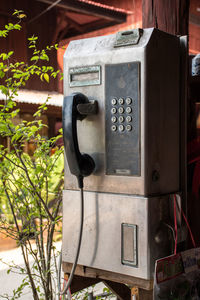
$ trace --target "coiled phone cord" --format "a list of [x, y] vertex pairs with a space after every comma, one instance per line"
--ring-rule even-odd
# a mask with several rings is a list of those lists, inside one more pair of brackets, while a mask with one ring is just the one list
[[81, 187], [80, 190], [81, 194], [80, 209], [80, 225], [78, 242], [75, 259], [73, 264], [69, 278], [67, 282], [67, 284], [63, 290], [61, 290], [61, 283], [60, 285], [61, 277], [61, 273], [62, 255], [62, 249], [59, 257], [59, 261], [58, 276], [58, 282], [57, 282], [59, 298], [57, 299], [60, 299], [60, 295], [62, 295], [66, 294], [70, 286], [73, 279], [79, 256], [81, 244], [82, 238], [83, 229], [84, 213], [84, 202], [83, 187]]

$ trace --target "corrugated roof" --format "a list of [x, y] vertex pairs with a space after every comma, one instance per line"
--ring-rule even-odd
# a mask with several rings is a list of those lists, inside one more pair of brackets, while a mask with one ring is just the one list
[[[21, 103], [25, 103], [41, 105], [42, 104], [46, 101], [49, 96], [50, 98], [47, 103], [49, 105], [55, 106], [62, 107], [63, 99], [63, 94], [58, 93], [54, 92], [43, 91], [27, 90], [20, 90], [19, 92], [18, 90], [18, 94], [14, 99], [15, 101]], [[6, 96], [0, 92], [0, 100], [6, 100]]]
[[131, 11], [120, 8], [119, 8], [112, 6], [104, 4], [97, 2], [96, 2], [89, 0], [79, 0], [76, 2], [80, 2], [88, 4], [93, 6], [100, 7], [105, 9], [110, 10], [117, 12], [128, 14], [132, 14], [133, 12]]

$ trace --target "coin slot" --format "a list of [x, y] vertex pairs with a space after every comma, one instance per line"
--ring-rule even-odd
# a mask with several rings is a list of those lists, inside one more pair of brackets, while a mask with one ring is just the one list
[[87, 67], [82, 67], [70, 68], [69, 71], [69, 83], [70, 87], [81, 86], [97, 85], [101, 84], [101, 70], [100, 66], [85, 66]]
[[121, 35], [128, 35], [133, 34], [133, 31], [126, 31], [121, 33], [123, 34]]

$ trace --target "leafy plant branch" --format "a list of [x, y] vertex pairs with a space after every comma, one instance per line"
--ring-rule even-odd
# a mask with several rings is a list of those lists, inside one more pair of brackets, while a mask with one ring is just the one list
[[[53, 138], [45, 138], [41, 135], [41, 131], [46, 125], [41, 121], [41, 117], [47, 110], [48, 97], [33, 115], [34, 120], [30, 122], [23, 120], [15, 124], [14, 119], [19, 118], [20, 110], [16, 108], [15, 96], [17, 96], [19, 89], [25, 86], [27, 81], [34, 76], [39, 76], [40, 79], [49, 82], [49, 76], [56, 78], [60, 71], [55, 69], [50, 65], [39, 65], [43, 62], [49, 63], [48, 52], [57, 49], [57, 45], [51, 46], [47, 46], [46, 49], [38, 50], [37, 45], [38, 38], [35, 35], [28, 39], [29, 48], [33, 50], [32, 56], [29, 62], [13, 62], [13, 50], [6, 53], [0, 53], [0, 78], [3, 83], [0, 86], [0, 91], [5, 97], [5, 103], [0, 105], [0, 136], [4, 139], [9, 140], [10, 146], [0, 145], [0, 197], [1, 212], [0, 227], [0, 231], [5, 235], [15, 240], [20, 248], [23, 256], [25, 267], [16, 269], [15, 265], [11, 266], [14, 272], [17, 270], [26, 276], [17, 290], [14, 290], [12, 296], [4, 295], [4, 299], [18, 299], [23, 292], [23, 289], [28, 285], [31, 289], [34, 300], [44, 299], [49, 300], [55, 299], [56, 291], [56, 287], [53, 275], [57, 270], [56, 258], [58, 254], [54, 242], [56, 238], [55, 232], [59, 230], [61, 218], [60, 211], [62, 199], [61, 192], [63, 188], [63, 148], [56, 146], [57, 141], [62, 135], [62, 133]], [[2, 30], [0, 30], [0, 37], [6, 38], [12, 30], [21, 30], [21, 22], [25, 15], [22, 11], [15, 11], [14, 14], [19, 19], [16, 24], [10, 23]], [[25, 143], [33, 143], [35, 150], [34, 154], [30, 156], [24, 152]], [[31, 256], [34, 261], [30, 260]]]

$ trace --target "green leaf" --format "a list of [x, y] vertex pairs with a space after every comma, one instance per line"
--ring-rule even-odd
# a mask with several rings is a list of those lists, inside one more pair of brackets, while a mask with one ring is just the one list
[[39, 38], [34, 36], [34, 35], [31, 37], [27, 39], [30, 41], [35, 41]]
[[21, 29], [21, 25], [17, 24], [16, 23], [13, 27], [14, 29], [19, 30]]
[[8, 35], [8, 31], [6, 30], [0, 30], [0, 37], [6, 37]]
[[15, 52], [13, 51], [9, 51], [8, 56], [9, 57]]
[[19, 14], [18, 17], [19, 18], [21, 19], [26, 17], [26, 15], [24, 14]]
[[5, 71], [4, 73], [1, 69], [0, 72], [0, 78], [3, 78], [5, 75]]
[[19, 14], [23, 12], [23, 10], [19, 10], [15, 9], [13, 15]]
[[49, 58], [47, 54], [42, 54], [40, 57], [41, 60], [45, 60], [49, 61]]
[[39, 58], [38, 54], [37, 56], [34, 56], [29, 60], [34, 61], [35, 60], [36, 62]]
[[0, 85], [0, 89], [3, 94], [8, 95], [9, 90], [8, 89], [6, 86], [2, 85]]
[[45, 79], [48, 84], [49, 82], [49, 76], [46, 72], [44, 75], [44, 79]]
[[1, 53], [0, 55], [0, 59], [1, 58], [4, 60], [8, 59], [8, 55], [5, 53]]

